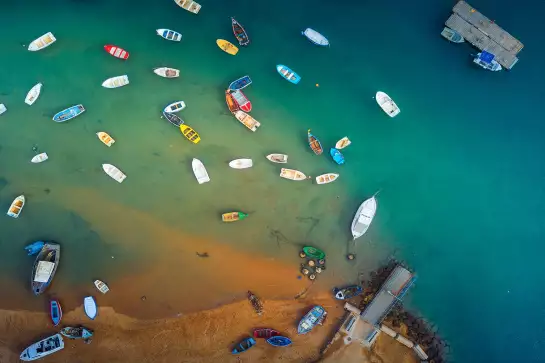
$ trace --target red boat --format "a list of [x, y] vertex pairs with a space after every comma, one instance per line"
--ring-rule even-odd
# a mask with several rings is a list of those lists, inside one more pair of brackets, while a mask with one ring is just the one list
[[277, 336], [281, 334], [277, 331], [272, 329], [266, 328], [262, 328], [260, 329], [254, 329], [253, 334], [254, 338], [261, 338], [268, 339], [274, 336]]
[[251, 111], [252, 107], [251, 103], [247, 97], [245, 96], [241, 90], [236, 90], [231, 92], [231, 95], [236, 104], [237, 104], [242, 111], [249, 112]]
[[104, 48], [108, 53], [117, 58], [124, 59], [124, 60], [128, 59], [129, 55], [129, 53], [123, 49], [113, 45], [105, 45]]

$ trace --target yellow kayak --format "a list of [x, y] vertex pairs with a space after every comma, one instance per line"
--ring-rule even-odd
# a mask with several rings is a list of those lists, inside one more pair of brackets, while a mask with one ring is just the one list
[[198, 133], [188, 125], [183, 124], [179, 126], [182, 133], [187, 139], [195, 144], [199, 143], [201, 139]]
[[234, 55], [236, 55], [238, 51], [238, 49], [236, 46], [229, 42], [225, 40], [221, 39], [217, 39], [216, 42], [219, 47], [224, 51], [229, 54]]

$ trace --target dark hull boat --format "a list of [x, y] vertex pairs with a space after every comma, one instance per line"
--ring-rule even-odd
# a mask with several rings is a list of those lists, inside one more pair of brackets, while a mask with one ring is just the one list
[[180, 127], [180, 125], [184, 124], [184, 122], [180, 117], [173, 113], [165, 112], [163, 112], [163, 115], [166, 120], [175, 126]]
[[275, 336], [279, 335], [279, 332], [273, 329], [267, 328], [263, 328], [259, 329], [255, 329], [253, 332], [254, 339], [255, 338], [261, 338], [268, 339]]
[[93, 335], [93, 331], [89, 329], [82, 327], [66, 327], [61, 330], [62, 335], [71, 339], [88, 339], [92, 337]]
[[317, 325], [321, 324], [327, 314], [326, 310], [322, 306], [316, 305], [300, 320], [298, 327], [298, 334], [305, 334], [309, 332]]
[[308, 135], [308, 141], [309, 145], [313, 151], [316, 155], [321, 155], [323, 152], [323, 148], [319, 140], [309, 131], [311, 131], [310, 129], [307, 131]]
[[245, 76], [240, 78], [230, 83], [229, 88], [229, 90], [237, 90], [242, 89], [250, 85], [252, 82], [251, 78], [247, 75]]
[[288, 346], [292, 344], [292, 342], [289, 338], [281, 336], [275, 336], [268, 339], [267, 340], [268, 343], [276, 347], [284, 347]]
[[263, 311], [263, 305], [259, 298], [254, 294], [250, 291], [248, 291], [248, 299], [250, 302], [255, 311], [258, 315], [262, 315]]
[[60, 260], [60, 245], [55, 243], [46, 243], [36, 258], [31, 275], [31, 288], [34, 294], [38, 295], [44, 292], [50, 284], [53, 279]]
[[253, 338], [249, 337], [243, 340], [233, 348], [232, 353], [233, 354], [239, 354], [246, 351], [252, 347], [256, 344], [256, 342]]
[[250, 42], [249, 38], [245, 30], [240, 23], [239, 23], [233, 18], [231, 18], [232, 22], [232, 26], [233, 32], [239, 43], [239, 45], [243, 46], [247, 46]]
[[362, 293], [363, 290], [361, 286], [356, 285], [352, 285], [341, 289], [335, 288], [334, 290], [335, 298], [341, 300], [349, 299], [354, 297]]

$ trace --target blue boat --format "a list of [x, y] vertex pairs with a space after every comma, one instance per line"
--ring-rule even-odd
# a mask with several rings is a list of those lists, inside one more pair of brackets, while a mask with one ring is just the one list
[[340, 151], [334, 148], [331, 148], [330, 150], [330, 154], [335, 162], [339, 165], [341, 165], [345, 163], [345, 161], [344, 157]]
[[59, 325], [60, 322], [62, 318], [62, 310], [60, 304], [57, 300], [51, 300], [50, 303], [50, 314], [52, 321], [54, 325], [55, 326]]
[[281, 336], [274, 336], [266, 340], [268, 343], [276, 347], [284, 347], [289, 346], [292, 342], [289, 338]]
[[340, 289], [336, 287], [333, 291], [336, 299], [341, 300], [349, 299], [358, 295], [362, 293], [363, 291], [362, 287], [358, 285], [352, 285]]
[[229, 88], [229, 90], [239, 90], [244, 88], [252, 84], [252, 82], [251, 78], [247, 75], [245, 76], [240, 78], [230, 83]]
[[28, 256], [36, 255], [36, 254], [40, 252], [44, 245], [44, 242], [42, 241], [37, 241], [33, 243], [24, 247], [26, 251]]
[[54, 115], [53, 120], [56, 122], [64, 122], [69, 120], [79, 115], [85, 111], [85, 108], [80, 104], [68, 108]]
[[300, 320], [298, 327], [298, 334], [305, 334], [311, 331], [314, 327], [322, 322], [327, 314], [326, 310], [322, 306], [316, 305]]
[[277, 70], [278, 73], [284, 78], [290, 82], [294, 84], [298, 84], [300, 82], [301, 78], [300, 76], [288, 67], [284, 65], [280, 64], [276, 66]]
[[232, 351], [232, 354], [239, 354], [246, 351], [252, 347], [256, 344], [256, 342], [253, 338], [249, 337], [243, 340], [238, 344], [236, 345]]

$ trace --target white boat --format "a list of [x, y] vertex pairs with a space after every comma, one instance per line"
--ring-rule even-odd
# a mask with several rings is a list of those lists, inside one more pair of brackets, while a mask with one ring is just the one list
[[4, 104], [0, 104], [0, 115], [6, 112], [7, 110], [6, 106]]
[[98, 313], [98, 308], [95, 300], [93, 296], [88, 296], [84, 298], [84, 310], [86, 314], [91, 320], [95, 319]]
[[360, 237], [365, 234], [369, 227], [375, 215], [377, 207], [377, 202], [375, 196], [373, 196], [362, 203], [358, 209], [355, 215], [353, 220], [351, 229], [354, 240]]
[[102, 281], [100, 280], [96, 280], [95, 279], [94, 284], [99, 291], [104, 294], [105, 294], [109, 291], [109, 287]]
[[165, 107], [163, 111], [169, 113], [173, 113], [178, 112], [182, 110], [186, 107], [186, 105], [184, 101], [178, 101], [173, 103], [172, 103]]
[[245, 126], [252, 131], [255, 132], [257, 129], [261, 124], [251, 116], [243, 111], [239, 110], [238, 110], [234, 112], [234, 117], [238, 120]]
[[250, 168], [253, 166], [253, 162], [252, 159], [244, 158], [242, 159], [236, 159], [230, 162], [229, 165], [232, 168], [237, 169], [241, 169]]
[[348, 137], [343, 137], [335, 144], [335, 148], [340, 150], [350, 145], [351, 143], [351, 142]]
[[282, 154], [273, 153], [266, 156], [266, 158], [270, 161], [274, 163], [287, 163], [288, 159], [288, 155]]
[[200, 4], [192, 0], [174, 0], [176, 4], [186, 10], [195, 14], [198, 14], [201, 8]]
[[31, 361], [39, 359], [63, 349], [64, 347], [64, 342], [61, 334], [56, 334], [31, 345], [27, 348], [21, 353], [20, 358], [23, 361]]
[[40, 94], [42, 86], [42, 83], [39, 83], [34, 86], [31, 89], [27, 94], [25, 101], [26, 104], [31, 105], [37, 100]]
[[129, 84], [129, 80], [127, 75], [124, 75], [120, 76], [112, 77], [106, 80], [102, 83], [102, 86], [106, 88], [118, 88], [126, 85]]
[[157, 68], [153, 69], [154, 73], [162, 77], [169, 78], [175, 78], [179, 77], [180, 72], [181, 71], [176, 69], [167, 67], [159, 67], [161, 68]]
[[441, 33], [442, 36], [448, 40], [455, 43], [461, 43], [465, 42], [464, 38], [457, 32], [447, 27], [445, 27]]
[[45, 153], [41, 153], [34, 156], [31, 160], [32, 163], [40, 163], [44, 161], [48, 160], [48, 157], [47, 153], [43, 152]]
[[501, 65], [495, 60], [494, 59], [494, 55], [488, 52], [484, 51], [481, 51], [483, 52], [477, 54], [477, 55], [473, 60], [474, 63], [487, 70], [494, 71], [501, 71], [502, 69]]
[[126, 176], [126, 175], [113, 165], [109, 164], [102, 164], [103, 169], [105, 172], [107, 174], [112, 178], [118, 182], [121, 183], [125, 180]]
[[47, 47], [52, 44], [56, 41], [56, 39], [52, 33], [50, 32], [49, 32], [45, 34], [36, 39], [29, 44], [28, 50], [31, 51], [38, 51]]
[[291, 180], [298, 181], [306, 180], [307, 178], [305, 174], [297, 170], [292, 169], [282, 168], [281, 170], [280, 177]]
[[328, 39], [318, 32], [310, 28], [307, 28], [301, 33], [305, 36], [313, 43], [320, 46], [329, 46], [330, 44], [328, 40]]
[[327, 184], [332, 182], [336, 180], [339, 176], [339, 174], [333, 173], [325, 173], [327, 174], [323, 174], [316, 177], [316, 180], [317, 184]]
[[192, 168], [195, 176], [199, 184], [202, 184], [210, 181], [210, 179], [206, 169], [203, 163], [198, 159], [194, 158], [192, 161]]
[[25, 204], [26, 199], [25, 199], [24, 195], [19, 195], [21, 196], [16, 197], [11, 204], [9, 209], [7, 213], [7, 215], [14, 218], [18, 218]]
[[182, 37], [180, 33], [173, 30], [167, 29], [156, 29], [157, 34], [163, 38], [169, 40], [178, 42], [181, 41]]
[[400, 113], [400, 109], [399, 108], [396, 104], [386, 93], [379, 91], [376, 94], [376, 101], [381, 108], [382, 108], [385, 113], [391, 117], [394, 117]]

